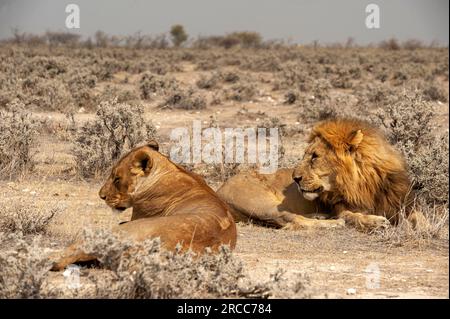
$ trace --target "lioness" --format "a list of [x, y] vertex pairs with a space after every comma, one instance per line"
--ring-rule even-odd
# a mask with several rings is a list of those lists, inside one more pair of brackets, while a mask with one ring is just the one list
[[365, 122], [351, 119], [339, 119], [320, 122], [313, 129], [303, 158], [295, 169], [281, 169], [273, 174], [246, 173], [237, 175], [225, 182], [217, 192], [222, 199], [229, 204], [233, 214], [237, 220], [251, 220], [281, 227], [296, 228], [327, 227], [339, 225], [339, 220], [316, 220], [304, 217], [313, 214], [338, 218], [362, 230], [367, 230], [387, 225], [389, 220], [396, 223], [398, 212], [407, 201], [411, 183], [408, 177], [405, 163], [402, 157], [387, 141], [381, 132]]
[[[159, 148], [157, 142], [151, 141], [145, 146], [133, 149], [114, 166], [108, 179], [100, 190], [99, 195], [113, 210], [120, 211], [133, 207], [131, 221], [117, 226], [113, 231], [128, 238], [139, 241], [154, 237], [160, 237], [163, 248], [174, 249], [179, 242], [185, 249], [191, 249], [196, 252], [203, 252], [206, 247], [216, 250], [220, 245], [225, 244], [235, 247], [237, 234], [234, 220], [226, 206], [200, 176], [186, 171], [158, 152]], [[53, 264], [53, 270], [59, 270], [72, 263], [86, 261], [95, 260], [95, 256], [85, 254], [80, 248], [81, 242], [76, 242], [65, 250], [59, 258]]]

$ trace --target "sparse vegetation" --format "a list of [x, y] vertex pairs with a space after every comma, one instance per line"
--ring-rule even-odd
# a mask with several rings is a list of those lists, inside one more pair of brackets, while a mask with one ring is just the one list
[[117, 100], [101, 102], [97, 110], [95, 120], [82, 125], [77, 132], [74, 139], [74, 145], [72, 149], [76, 162], [77, 170], [82, 177], [93, 177], [106, 172], [116, 160], [128, 150], [154, 137], [156, 131], [151, 123], [146, 123], [143, 117], [143, 110], [141, 106], [118, 103]]
[[31, 243], [19, 234], [5, 234], [0, 231], [0, 242], [8, 245], [8, 249], [0, 251], [0, 298], [25, 298], [29, 299], [36, 298], [42, 298], [46, 296], [44, 292], [44, 281], [51, 265], [44, 250], [39, 242], [39, 238], [35, 238]]
[[[370, 47], [357, 46], [350, 38], [347, 43], [327, 46], [316, 43], [300, 46], [265, 40], [257, 33], [247, 31], [189, 39], [182, 27], [171, 33], [150, 36], [139, 32], [128, 36], [112, 36], [100, 31], [87, 40], [65, 32], [48, 32], [42, 36], [15, 31], [13, 38], [0, 44], [0, 249], [0, 298], [89, 297], [95, 298], [268, 297], [309, 297], [308, 280], [303, 275], [295, 280], [285, 278], [283, 271], [274, 271], [278, 261], [294, 272], [313, 269], [312, 285], [320, 286], [320, 292], [343, 291], [343, 280], [359, 286], [360, 275], [353, 276], [374, 254], [385, 266], [382, 291], [409, 292], [411, 276], [418, 276], [417, 284], [428, 295], [448, 296], [448, 285], [442, 280], [448, 266], [448, 49], [419, 42], [392, 39]], [[402, 219], [398, 225], [370, 235], [352, 233], [350, 229], [314, 233], [267, 229], [240, 222], [237, 251], [233, 254], [225, 248], [217, 255], [208, 254], [196, 259], [191, 254], [162, 252], [156, 240], [137, 245], [134, 257], [124, 253], [130, 245], [105, 232], [87, 234], [91, 251], [97, 253], [109, 270], [82, 269], [83, 290], [68, 291], [65, 287], [50, 287], [56, 281], [47, 273], [49, 266], [45, 257], [50, 250], [64, 246], [90, 224], [98, 230], [117, 223], [116, 217], [109, 217], [109, 208], [98, 200], [98, 179], [106, 177], [112, 164], [129, 149], [161, 134], [157, 139], [164, 154], [168, 154], [170, 132], [174, 127], [187, 126], [199, 119], [204, 127], [278, 127], [280, 134], [279, 167], [293, 167], [303, 155], [306, 138], [314, 122], [332, 117], [354, 117], [370, 121], [384, 130], [390, 141], [405, 155], [414, 185], [416, 209], [423, 213], [427, 226], [417, 230]], [[253, 170], [257, 165], [242, 163], [206, 164], [181, 164], [201, 176], [214, 189], [237, 172]], [[338, 277], [331, 269], [330, 255], [337, 254], [345, 267]], [[424, 250], [409, 254], [419, 244]], [[432, 268], [436, 277], [424, 277]], [[273, 273], [268, 281], [254, 279], [267, 277]], [[405, 267], [414, 262], [423, 266]], [[392, 273], [399, 276], [390, 282]], [[392, 246], [387, 255], [385, 245]]]
[[429, 204], [444, 204], [448, 206], [448, 165], [449, 149], [448, 134], [442, 135], [436, 133], [436, 129], [433, 123], [434, 108], [430, 103], [423, 100], [422, 96], [415, 94], [405, 94], [400, 96], [394, 101], [383, 109], [379, 109], [377, 113], [378, 118], [384, 126], [389, 137], [392, 143], [396, 145], [403, 153], [409, 165], [414, 183], [414, 188], [427, 200]]
[[188, 89], [186, 90], [175, 90], [168, 94], [164, 102], [159, 106], [162, 108], [193, 110], [204, 109], [207, 105], [206, 99], [202, 95], [197, 93], [192, 89]]
[[284, 282], [279, 274], [274, 276], [269, 282], [258, 283], [250, 279], [242, 263], [233, 255], [228, 247], [223, 246], [217, 254], [209, 253], [195, 257], [194, 253], [181, 251], [169, 252], [161, 249], [159, 240], [155, 239], [136, 244], [120, 240], [112, 234], [107, 232], [91, 232], [87, 231], [84, 236], [86, 244], [84, 248], [88, 253], [98, 255], [100, 262], [113, 272], [108, 279], [90, 276], [95, 284], [95, 296], [103, 298], [211, 298], [238, 297], [267, 298], [281, 293], [299, 297], [308, 297], [306, 286], [307, 282], [300, 277], [301, 282], [288, 283]]
[[25, 110], [23, 104], [16, 100], [8, 105], [8, 111], [0, 110], [0, 176], [3, 178], [10, 178], [29, 171], [33, 168], [34, 164], [33, 153], [32, 148], [36, 138], [37, 130], [37, 124]]
[[34, 201], [30, 199], [19, 202], [10, 202], [2, 201], [0, 207], [0, 232], [9, 233], [18, 233], [24, 235], [28, 235], [45, 234], [48, 226], [57, 213], [62, 212], [62, 206], [60, 205], [53, 207], [49, 207], [46, 205], [39, 205]]

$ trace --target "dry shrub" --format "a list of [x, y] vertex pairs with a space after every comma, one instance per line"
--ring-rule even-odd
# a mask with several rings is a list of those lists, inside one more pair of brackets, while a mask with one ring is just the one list
[[315, 80], [310, 75], [307, 70], [300, 65], [296, 63], [288, 63], [283, 66], [281, 70], [277, 75], [278, 79], [276, 80], [274, 88], [275, 90], [282, 89], [291, 89], [298, 90], [304, 92], [311, 90], [312, 86], [311, 83]]
[[207, 107], [207, 103], [206, 99], [202, 94], [196, 93], [194, 89], [188, 89], [186, 90], [178, 89], [168, 94], [164, 102], [158, 106], [161, 108], [178, 109], [191, 110], [195, 110], [204, 109]]
[[399, 50], [401, 47], [399, 43], [395, 38], [391, 38], [391, 39], [383, 41], [379, 43], [379, 47], [386, 50]]
[[37, 131], [37, 125], [29, 113], [25, 112], [23, 104], [16, 100], [7, 105], [10, 112], [0, 110], [0, 175], [3, 178], [9, 177], [10, 178], [31, 170], [34, 165], [33, 154], [31, 149], [34, 144]]
[[[27, 105], [34, 107], [40, 110], [51, 111], [63, 111], [69, 108], [73, 105], [73, 100], [70, 92], [67, 86], [59, 79], [42, 79], [31, 76], [24, 83], [24, 85], [29, 85], [29, 87], [23, 89], [26, 96], [25, 100]], [[80, 98], [82, 103], [88, 94], [86, 90], [81, 92], [77, 90], [72, 91], [76, 98]], [[35, 81], [35, 85], [31, 86], [32, 81]]]
[[257, 89], [255, 85], [253, 84], [242, 83], [238, 83], [233, 85], [229, 88], [230, 89], [225, 90], [225, 95], [227, 99], [241, 102], [248, 101], [252, 100], [255, 96], [257, 93]]
[[387, 105], [385, 108], [377, 110], [375, 121], [385, 128], [389, 139], [404, 155], [409, 166], [416, 192], [424, 197], [429, 204], [443, 204], [448, 205], [448, 164], [449, 150], [448, 133], [444, 135], [437, 135], [433, 121], [435, 112], [432, 104], [424, 100], [421, 95], [417, 94], [404, 93], [396, 98], [397, 100]]
[[310, 123], [333, 118], [346, 117], [360, 118], [364, 119], [366, 115], [365, 111], [361, 110], [360, 106], [352, 106], [346, 96], [342, 96], [334, 98], [319, 98], [313, 97], [301, 99], [301, 111], [297, 120]]
[[114, 100], [115, 97], [119, 103], [131, 102], [140, 100], [139, 99], [139, 97], [138, 93], [133, 90], [121, 89], [120, 86], [119, 86], [108, 85], [110, 84], [106, 85], [103, 91], [100, 95], [98, 99], [101, 101], [110, 100]]
[[235, 72], [230, 71], [222, 73], [221, 72], [221, 77], [224, 82], [229, 83], [236, 83], [240, 80], [241, 76], [237, 73]]
[[378, 83], [368, 83], [363, 86], [358, 86], [353, 90], [358, 99], [358, 103], [367, 107], [383, 107], [392, 101], [392, 96], [393, 96], [399, 93], [393, 89], [390, 85], [382, 83]]
[[83, 107], [89, 109], [94, 108], [96, 104], [96, 100], [92, 89], [95, 88], [97, 82], [97, 78], [94, 74], [93, 76], [88, 69], [83, 69], [78, 71], [74, 71], [69, 77], [67, 81], [73, 99], [75, 103], [78, 107]]
[[141, 98], [145, 100], [151, 99], [152, 95], [157, 94], [165, 94], [173, 90], [177, 90], [179, 85], [176, 80], [162, 75], [157, 75], [149, 73], [144, 73], [139, 82], [139, 89], [141, 94]]
[[51, 266], [44, 250], [40, 247], [39, 238], [35, 238], [31, 243], [27, 242], [24, 237], [18, 234], [5, 234], [0, 232], [0, 242], [8, 248], [0, 252], [0, 299], [5, 298], [45, 298], [47, 295], [43, 291], [43, 284], [46, 276]]
[[447, 102], [448, 100], [448, 95], [444, 89], [436, 84], [432, 83], [427, 83], [423, 89], [422, 93], [425, 99], [432, 101], [436, 101]]
[[222, 246], [218, 253], [207, 252], [199, 257], [190, 252], [182, 252], [179, 248], [174, 252], [161, 249], [159, 239], [150, 239], [143, 242], [133, 243], [119, 239], [112, 233], [105, 231], [93, 232], [87, 230], [84, 234], [85, 251], [97, 256], [102, 265], [112, 271], [111, 276], [97, 277], [91, 274], [90, 279], [94, 282], [96, 298], [202, 298], [235, 297], [264, 298], [286, 294], [297, 297], [302, 296], [307, 296], [304, 278], [287, 282], [282, 277], [282, 271], [278, 271], [268, 282], [256, 283], [247, 275], [241, 262], [235, 257], [227, 246]]
[[0, 207], [0, 231], [7, 233], [19, 233], [24, 235], [37, 234], [46, 234], [48, 226], [53, 219], [56, 213], [61, 212], [63, 208], [60, 206], [49, 207], [47, 203], [45, 204], [38, 205], [35, 200], [22, 200], [18, 201], [8, 201], [2, 200]]
[[399, 213], [399, 221], [396, 227], [389, 227], [377, 230], [374, 232], [391, 245], [396, 246], [401, 246], [407, 244], [416, 244], [420, 245], [428, 243], [433, 239], [441, 239], [448, 240], [448, 224], [449, 212], [447, 207], [441, 206], [431, 206], [423, 202], [424, 201], [417, 197], [413, 209], [420, 215], [420, 222], [416, 225], [410, 222], [406, 217], [405, 211], [403, 208]]
[[76, 133], [72, 151], [75, 158], [77, 170], [82, 177], [95, 177], [106, 172], [115, 161], [128, 150], [150, 139], [154, 138], [156, 131], [154, 127], [151, 123], [146, 123], [143, 117], [143, 110], [142, 106], [119, 103], [115, 100], [102, 102], [98, 107], [95, 120], [84, 124]]
[[216, 73], [214, 73], [208, 76], [202, 75], [196, 83], [197, 87], [201, 89], [208, 89], [208, 90], [217, 88], [221, 77], [220, 78], [220, 74]]
[[288, 104], [289, 105], [293, 104], [297, 101], [298, 101], [300, 95], [299, 92], [290, 90], [292, 91], [288, 91], [284, 96], [284, 104]]

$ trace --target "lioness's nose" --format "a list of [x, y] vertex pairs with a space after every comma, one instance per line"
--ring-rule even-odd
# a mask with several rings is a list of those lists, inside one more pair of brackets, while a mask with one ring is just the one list
[[293, 178], [296, 183], [299, 184], [301, 182], [302, 178], [302, 176], [298, 176]]
[[103, 200], [107, 199], [106, 198], [106, 196], [103, 191], [103, 187], [99, 192], [99, 197]]

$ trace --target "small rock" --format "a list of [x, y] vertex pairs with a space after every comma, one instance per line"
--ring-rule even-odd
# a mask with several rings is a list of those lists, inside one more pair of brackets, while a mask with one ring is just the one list
[[36, 191], [31, 191], [30, 194], [31, 195], [35, 196], [37, 193]]
[[335, 266], [330, 266], [329, 270], [330, 269], [332, 271], [334, 271], [336, 269]]
[[85, 108], [84, 107], [80, 107], [78, 111], [78, 113], [85, 113]]
[[29, 189], [26, 188], [21, 191], [23, 192], [29, 192]]
[[295, 122], [295, 125], [300, 125], [300, 122]]
[[433, 272], [433, 270], [431, 269], [426, 269], [426, 272]]
[[347, 251], [343, 251], [343, 254], [347, 254], [349, 252]]
[[346, 295], [355, 295], [356, 293], [356, 289], [354, 288], [348, 288], [346, 293], [348, 294]]

